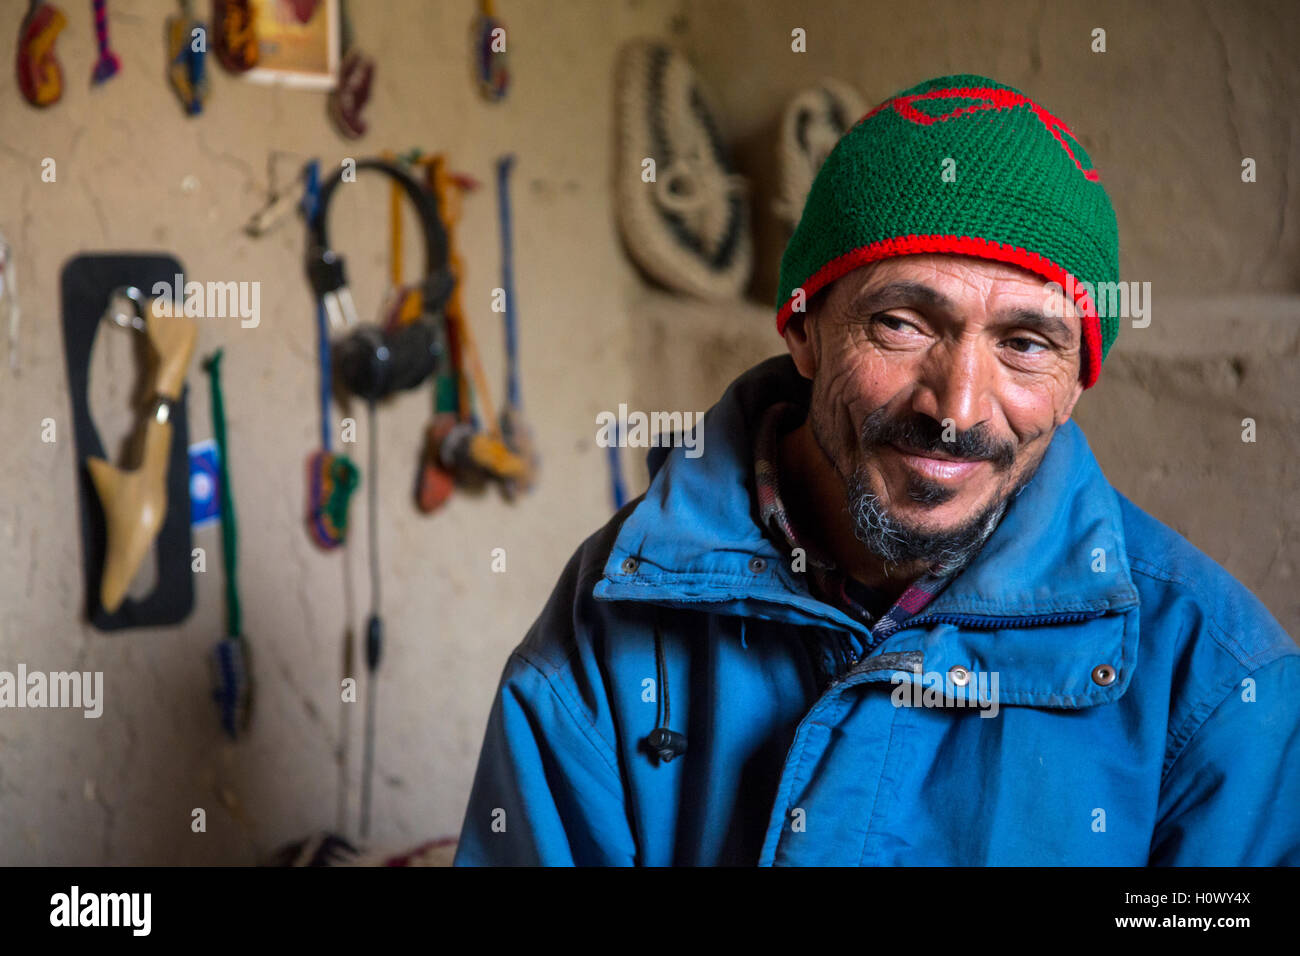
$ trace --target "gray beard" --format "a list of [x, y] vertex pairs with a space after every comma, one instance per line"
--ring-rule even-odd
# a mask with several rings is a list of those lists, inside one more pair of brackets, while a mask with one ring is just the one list
[[[861, 467], [849, 475], [841, 471], [828, 450], [831, 445], [824, 434], [824, 422], [810, 410], [811, 433], [825, 459], [844, 481], [847, 505], [856, 539], [873, 555], [885, 563], [887, 567], [923, 563], [938, 573], [947, 573], [964, 567], [980, 550], [1000, 521], [1009, 503], [1024, 490], [1041, 463], [1041, 458], [1010, 491], [960, 527], [942, 532], [927, 532], [907, 527], [890, 514], [878, 496], [873, 493]], [[922, 481], [912, 482], [908, 491], [914, 500], [939, 504], [953, 497], [943, 487]]]
[[1010, 493], [958, 528], [945, 531], [927, 532], [905, 527], [887, 511], [879, 497], [870, 490], [861, 468], [850, 476], [847, 482], [847, 501], [855, 536], [869, 551], [887, 564], [898, 565], [922, 562], [945, 572], [962, 568], [978, 553], [1001, 519], [1010, 501], [1021, 492], [1032, 476], [1032, 472]]

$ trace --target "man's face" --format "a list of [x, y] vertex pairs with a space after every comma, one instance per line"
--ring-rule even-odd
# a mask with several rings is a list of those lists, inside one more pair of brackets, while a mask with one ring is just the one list
[[785, 336], [802, 374], [813, 379], [810, 421], [814, 438], [843, 481], [855, 532], [874, 554], [891, 564], [961, 560], [980, 545], [982, 533], [1035, 472], [1056, 429], [1068, 419], [1081, 393], [1081, 322], [1072, 304], [1060, 301], [1050, 310], [1045, 280], [1016, 267], [964, 256], [926, 255], [887, 259], [844, 275], [823, 293], [803, 324], [790, 322]]

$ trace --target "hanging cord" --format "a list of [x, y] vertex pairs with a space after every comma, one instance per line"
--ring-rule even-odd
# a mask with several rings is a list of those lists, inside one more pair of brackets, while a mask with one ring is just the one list
[[655, 614], [654, 633], [657, 681], [657, 698], [663, 703], [656, 711], [661, 717], [656, 727], [646, 739], [647, 744], [663, 763], [670, 762], [676, 757], [686, 752], [687, 742], [685, 735], [669, 729], [671, 716], [668, 674], [659, 625], [659, 614], [656, 609]]
[[514, 154], [506, 154], [499, 159], [497, 164], [500, 230], [502, 238], [502, 279], [506, 302], [504, 316], [507, 368], [507, 405], [522, 409], [518, 368], [517, 319], [516, 315], [513, 277], [512, 230], [512, 217], [508, 186], [509, 175], [514, 162]]
[[499, 223], [502, 243], [502, 286], [505, 298], [504, 325], [506, 344], [506, 398], [501, 414], [501, 434], [507, 448], [521, 459], [525, 469], [521, 476], [507, 480], [502, 486], [507, 498], [512, 501], [519, 493], [532, 488], [539, 466], [539, 457], [533, 435], [523, 416], [519, 368], [518, 323], [513, 271], [513, 239], [509, 181], [515, 158], [513, 154], [503, 154], [497, 161]]
[[[378, 621], [380, 613], [381, 583], [378, 550], [378, 493], [376, 477], [378, 472], [378, 454], [376, 406], [373, 399], [368, 401], [369, 465], [371, 479], [368, 490], [368, 506], [369, 566], [371, 582], [371, 619]], [[372, 669], [378, 666], [381, 648], [378, 644], [373, 648], [367, 647], [368, 665]]]
[[[355, 631], [353, 625], [355, 618], [355, 589], [353, 577], [351, 548], [346, 537], [342, 546], [342, 559], [343, 595], [345, 622], [342, 661], [343, 679], [356, 678], [355, 661]], [[340, 717], [340, 740], [338, 752], [339, 766], [337, 826], [340, 833], [347, 833], [347, 806], [348, 800], [351, 739], [351, 705], [343, 700]]]
[[368, 674], [361, 802], [361, 835], [364, 840], [369, 834], [374, 757], [377, 690], [377, 670], [382, 652], [383, 628], [380, 613], [380, 566], [378, 548], [378, 449], [375, 404], [373, 399], [367, 402], [368, 412], [369, 476], [368, 505], [369, 564], [371, 583], [371, 609], [367, 624], [366, 653]]
[[661, 705], [659, 712], [660, 717], [659, 726], [666, 727], [670, 721], [670, 698], [669, 687], [666, 675], [666, 667], [663, 652], [662, 639], [656, 623], [655, 632], [655, 641], [657, 676], [659, 683]]

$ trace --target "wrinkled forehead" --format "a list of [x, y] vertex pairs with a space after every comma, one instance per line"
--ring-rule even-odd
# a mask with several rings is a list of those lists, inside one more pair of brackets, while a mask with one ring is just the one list
[[884, 298], [949, 312], [959, 316], [971, 305], [973, 299], [982, 300], [991, 295], [1022, 308], [1037, 308], [1046, 314], [1075, 320], [1070, 325], [1078, 332], [1083, 316], [1061, 285], [1016, 265], [966, 255], [928, 254], [902, 256], [875, 261], [852, 270], [825, 287], [819, 297], [841, 309], [848, 309]]

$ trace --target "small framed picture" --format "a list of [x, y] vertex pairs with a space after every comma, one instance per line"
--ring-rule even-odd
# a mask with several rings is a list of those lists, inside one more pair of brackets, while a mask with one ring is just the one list
[[339, 0], [251, 0], [258, 39], [258, 64], [241, 76], [257, 83], [280, 84], [300, 89], [333, 90], [337, 84], [340, 38]]

